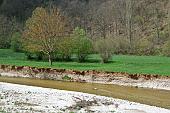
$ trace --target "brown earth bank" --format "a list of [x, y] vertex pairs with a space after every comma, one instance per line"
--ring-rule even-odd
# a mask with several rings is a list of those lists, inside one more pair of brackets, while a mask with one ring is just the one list
[[5, 65], [0, 65], [0, 76], [17, 77], [36, 78], [40, 79], [55, 80], [67, 81], [76, 82], [89, 82], [96, 83], [113, 84], [129, 86], [142, 87], [170, 90], [170, 76], [153, 75], [149, 74], [132, 74], [121, 72], [108, 72], [91, 70], [85, 71], [69, 70], [63, 69], [45, 68], [41, 68], [26, 66]]

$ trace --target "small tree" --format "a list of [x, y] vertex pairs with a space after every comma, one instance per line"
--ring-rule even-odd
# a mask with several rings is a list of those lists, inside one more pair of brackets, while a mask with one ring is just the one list
[[170, 57], [170, 41], [168, 41], [163, 45], [162, 49], [163, 53], [163, 55]]
[[19, 32], [15, 32], [12, 36], [11, 41], [11, 49], [16, 52], [22, 51], [21, 50], [21, 34]]
[[66, 37], [61, 40], [60, 41], [58, 48], [59, 53], [62, 55], [62, 60], [67, 60], [67, 61], [71, 60], [71, 56], [73, 52], [74, 46], [74, 42], [73, 38], [69, 37]]
[[6, 48], [10, 48], [10, 42], [13, 31], [14, 27], [13, 29], [13, 25], [12, 21], [11, 21], [6, 17], [2, 15], [0, 15], [0, 48], [4, 48], [2, 49]]
[[97, 40], [95, 44], [95, 49], [100, 55], [102, 59], [102, 63], [107, 63], [112, 56], [114, 52], [114, 47], [115, 49], [114, 45], [114, 41], [112, 39], [108, 38], [103, 38], [105, 39], [102, 38], [98, 40]]
[[74, 32], [73, 30], [74, 43], [75, 47], [74, 45], [74, 50], [77, 55], [79, 62], [84, 62], [89, 53], [93, 52], [92, 51], [92, 43], [90, 39], [88, 38], [87, 37], [85, 31], [83, 29], [76, 27], [78, 28], [75, 28]]
[[137, 48], [136, 54], [141, 55], [152, 55], [156, 52], [153, 42], [152, 42], [146, 38], [142, 38], [144, 39], [139, 39], [137, 43], [136, 41], [136, 50]]
[[36, 52], [42, 52], [47, 55], [48, 55], [49, 63], [51, 66], [52, 64], [52, 55], [57, 49], [58, 43], [60, 38], [64, 36], [68, 30], [68, 28], [66, 24], [66, 20], [65, 19], [60, 12], [59, 9], [55, 8], [46, 9], [41, 7], [37, 7], [33, 12], [33, 13], [32, 17], [28, 19], [26, 23], [26, 27], [24, 33], [24, 37], [23, 42], [25, 46], [26, 50]]
[[114, 42], [115, 49], [115, 53], [118, 54], [127, 54], [130, 47], [128, 39], [127, 39], [123, 37], [117, 37], [113, 39], [115, 43], [116, 42], [115, 44]]

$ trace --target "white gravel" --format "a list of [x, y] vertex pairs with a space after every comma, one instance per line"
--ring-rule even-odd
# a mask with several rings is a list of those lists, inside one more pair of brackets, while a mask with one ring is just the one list
[[114, 80], [109, 84], [113, 84], [125, 86], [135, 86], [136, 88], [136, 86], [141, 88], [145, 88], [158, 89], [166, 90], [170, 90], [170, 79], [156, 79], [152, 80], [148, 80], [142, 81], [144, 80], [140, 81], [141, 80], [137, 81], [133, 81], [135, 80], [131, 81], [130, 80], [128, 81], [129, 80], [124, 81], [118, 80]]
[[0, 82], [0, 112], [3, 111], [14, 113], [18, 112], [19, 113], [59, 113], [57, 112], [64, 113], [71, 113], [69, 112], [78, 113], [87, 113], [91, 112], [100, 113], [170, 113], [170, 110], [162, 108], [146, 105], [127, 101], [123, 100], [106, 97], [83, 93], [77, 92], [68, 91], [60, 90], [45, 88], [29, 86], [13, 84], [5, 83]]

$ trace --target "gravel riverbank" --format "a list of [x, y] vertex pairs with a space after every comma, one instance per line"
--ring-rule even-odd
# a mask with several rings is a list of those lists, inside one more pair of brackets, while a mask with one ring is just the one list
[[100, 96], [89, 94], [77, 92], [68, 91], [60, 90], [45, 88], [29, 86], [13, 84], [6, 83], [0, 82], [0, 110], [3, 111], [15, 113], [17, 112], [22, 113], [26, 113], [30, 112], [37, 113], [57, 113], [55, 112], [68, 113], [72, 112], [75, 113], [87, 113], [91, 112], [100, 113], [170, 113], [170, 110], [162, 108], [146, 105], [133, 102], [129, 102], [129, 101]]

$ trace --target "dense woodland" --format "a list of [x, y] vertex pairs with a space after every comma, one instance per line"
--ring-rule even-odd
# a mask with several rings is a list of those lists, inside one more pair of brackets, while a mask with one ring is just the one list
[[50, 62], [57, 59], [70, 60], [72, 55], [76, 54], [80, 62], [83, 62], [89, 54], [99, 53], [103, 62], [107, 62], [113, 54], [122, 54], [145, 55], [161, 55], [170, 56], [170, 0], [50, 0], [0, 0], [0, 48], [11, 48], [15, 51], [21, 52], [25, 52], [30, 59], [35, 57], [40, 60], [48, 58]]

